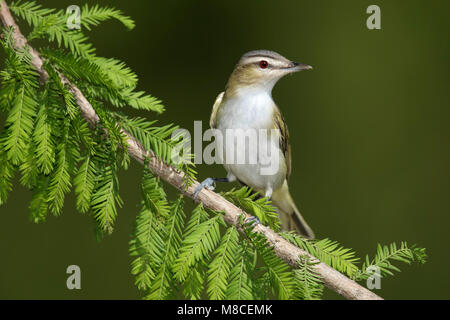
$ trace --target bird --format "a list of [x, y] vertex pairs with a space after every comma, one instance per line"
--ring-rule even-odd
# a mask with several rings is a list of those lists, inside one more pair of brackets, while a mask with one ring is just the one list
[[[223, 92], [218, 95], [213, 106], [210, 121], [210, 126], [215, 132], [217, 153], [227, 172], [227, 176], [223, 178], [207, 178], [196, 188], [194, 200], [202, 188], [215, 189], [215, 182], [232, 182], [236, 180], [268, 198], [277, 209], [281, 224], [281, 230], [296, 231], [302, 236], [308, 239], [313, 239], [315, 235], [296, 206], [289, 191], [288, 180], [292, 170], [291, 155], [291, 148], [287, 124], [272, 96], [272, 89], [279, 80], [286, 75], [305, 70], [311, 70], [312, 66], [292, 61], [273, 51], [265, 50], [255, 50], [246, 53], [241, 57], [230, 76]], [[238, 144], [235, 139], [243, 136], [243, 132], [265, 130], [267, 135], [257, 135], [257, 140], [246, 144]], [[276, 169], [263, 175], [263, 169], [267, 167], [268, 161], [266, 154], [259, 151], [264, 147], [271, 148], [270, 164]], [[247, 162], [239, 162], [234, 159], [235, 152], [239, 156], [244, 156]], [[227, 131], [237, 131], [234, 137], [228, 136]], [[249, 134], [248, 139], [256, 136]], [[255, 160], [250, 163], [249, 158]], [[272, 160], [277, 158], [278, 162]]]

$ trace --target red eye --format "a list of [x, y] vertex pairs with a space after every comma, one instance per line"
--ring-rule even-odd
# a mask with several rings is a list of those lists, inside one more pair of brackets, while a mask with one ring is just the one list
[[263, 60], [262, 59], [259, 63], [260, 68], [264, 69], [268, 67], [268, 65], [269, 65], [267, 61]]

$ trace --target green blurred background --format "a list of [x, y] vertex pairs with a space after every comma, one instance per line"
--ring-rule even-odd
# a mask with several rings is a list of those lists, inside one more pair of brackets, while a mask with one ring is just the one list
[[[206, 130], [212, 105], [240, 56], [247, 51], [255, 49], [275, 50], [291, 59], [312, 65], [313, 71], [296, 74], [280, 81], [273, 94], [289, 125], [293, 152], [293, 171], [289, 184], [293, 196], [319, 238], [328, 237], [356, 250], [360, 257], [374, 253], [377, 241], [384, 244], [404, 240], [427, 248], [430, 260], [423, 266], [401, 266], [403, 273], [382, 280], [382, 289], [376, 292], [387, 299], [450, 299], [449, 252], [448, 232], [450, 221], [449, 118], [449, 1], [324, 1], [135, 1], [99, 1], [95, 3], [118, 7], [136, 20], [137, 27], [129, 33], [118, 22], [108, 22], [88, 34], [96, 47], [98, 55], [123, 59], [140, 77], [140, 88], [163, 100], [168, 109], [160, 118], [162, 123], [174, 122], [192, 131], [194, 120], [202, 120]], [[50, 217], [46, 223], [37, 225], [28, 220], [28, 207], [31, 194], [16, 183], [8, 203], [0, 208], [0, 299], [135, 299], [140, 297], [130, 274], [128, 244], [140, 198], [139, 181], [142, 170], [140, 165], [134, 163], [128, 171], [121, 174], [121, 194], [126, 203], [119, 212], [115, 232], [100, 242], [95, 241], [91, 217], [75, 212], [73, 193], [68, 197], [62, 217]], [[82, 289], [71, 291], [66, 288], [66, 267], [72, 264], [81, 266]], [[368, 30], [366, 9], [371, 3], [381, 6], [382, 30]], [[225, 170], [219, 165], [199, 165], [199, 180], [209, 176], [223, 176]], [[72, 4], [94, 3], [94, 1], [54, 0], [41, 2], [47, 7], [64, 8]], [[338, 299], [338, 294], [327, 292], [325, 298]], [[173, 199], [177, 193], [168, 185], [166, 189]], [[220, 184], [217, 189], [226, 190], [232, 186]], [[194, 206], [187, 200], [187, 211]], [[154, 113], [142, 114], [153, 119]]]

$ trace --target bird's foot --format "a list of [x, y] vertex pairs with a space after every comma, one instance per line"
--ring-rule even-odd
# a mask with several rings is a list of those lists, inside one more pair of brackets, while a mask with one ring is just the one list
[[213, 190], [215, 189], [215, 180], [212, 178], [206, 178], [205, 180], [201, 182], [195, 190], [194, 196], [193, 199], [195, 201], [200, 191], [204, 188], [205, 188], [212, 191]]
[[254, 228], [258, 223], [259, 225], [260, 221], [258, 217], [255, 216], [251, 216], [245, 220], [246, 225], [247, 223], [251, 223], [252, 221], [254, 222], [250, 225]]

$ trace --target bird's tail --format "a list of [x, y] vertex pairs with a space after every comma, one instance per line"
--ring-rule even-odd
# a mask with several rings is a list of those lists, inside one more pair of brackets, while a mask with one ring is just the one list
[[282, 187], [274, 192], [271, 199], [273, 204], [278, 208], [279, 216], [281, 220], [282, 226], [282, 230], [288, 231], [295, 230], [300, 234], [306, 238], [311, 239], [315, 237], [314, 233], [306, 222], [297, 208], [289, 192], [288, 186], [286, 180]]

